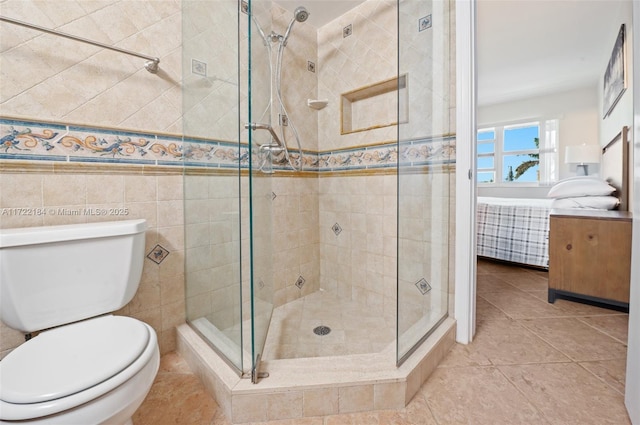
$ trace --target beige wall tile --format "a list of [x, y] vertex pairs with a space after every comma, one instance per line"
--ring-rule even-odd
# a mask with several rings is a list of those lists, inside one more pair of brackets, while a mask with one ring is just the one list
[[18, 346], [23, 343], [25, 338], [24, 334], [7, 326], [4, 323], [0, 322], [0, 359], [4, 357], [7, 354], [14, 348]]
[[164, 306], [176, 302], [185, 300], [184, 275], [178, 275], [174, 276], [161, 274], [159, 277], [160, 289], [160, 297], [161, 305]]
[[110, 203], [122, 205], [125, 200], [123, 196], [124, 190], [124, 176], [100, 175], [86, 175], [86, 190], [87, 196], [86, 200], [88, 204], [106, 204]]
[[359, 412], [373, 410], [374, 406], [374, 390], [373, 385], [357, 385], [359, 386], [339, 387], [339, 412], [342, 413]]
[[132, 202], [157, 201], [157, 177], [153, 176], [125, 176], [124, 183], [125, 195], [124, 200], [127, 202]]
[[313, 389], [305, 390], [303, 394], [303, 416], [322, 416], [336, 414], [338, 413], [338, 388], [324, 388], [322, 389]]
[[0, 191], [0, 201], [4, 208], [18, 207], [25, 208], [35, 208], [43, 206], [43, 177], [39, 175], [5, 174], [2, 177], [2, 191]]
[[171, 227], [162, 227], [157, 229], [158, 235], [157, 242], [164, 247], [170, 251], [175, 250], [184, 250], [184, 226], [177, 223], [178, 224]]
[[[121, 124], [130, 117], [156, 108], [156, 113], [148, 120], [135, 120], [136, 129], [161, 131], [168, 128], [179, 118], [179, 114], [167, 112], [175, 108], [167, 104], [163, 96], [164, 91], [180, 86], [181, 68], [179, 61], [163, 60], [180, 46], [181, 25], [180, 4], [169, 0], [154, 1], [152, 5], [145, 2], [121, 2], [113, 0], [99, 3], [65, 1], [53, 7], [51, 2], [41, 1], [37, 2], [15, 1], [3, 2], [3, 12], [15, 18], [108, 44], [116, 44], [162, 58], [161, 70], [170, 74], [174, 79], [162, 79], [161, 74], [153, 75], [143, 70], [143, 60], [57, 37], [37, 33], [30, 30], [3, 23], [3, 46], [6, 50], [0, 58], [0, 64], [20, 63], [25, 66], [3, 66], [3, 82], [0, 93], [4, 114], [44, 120], [66, 119], [77, 123], [100, 126]], [[141, 70], [145, 74], [142, 85], [139, 78], [130, 77]], [[148, 40], [142, 46], [129, 40]]]
[[399, 409], [405, 407], [405, 400], [406, 382], [395, 382], [391, 383], [380, 383], [374, 385], [374, 407], [376, 410], [393, 409]]
[[172, 201], [158, 201], [158, 219], [157, 226], [160, 227], [181, 226], [184, 221], [183, 208], [183, 204], [181, 200], [176, 200]]
[[43, 190], [43, 206], [49, 206], [85, 205], [86, 201], [86, 177], [83, 175], [51, 175], [44, 179]]
[[160, 354], [163, 355], [175, 351], [177, 347], [176, 332], [175, 327], [170, 329], [161, 331], [161, 332], [158, 336], [159, 345], [160, 349]]
[[268, 418], [267, 414], [268, 410], [268, 395], [238, 395], [233, 397], [231, 409], [232, 413], [232, 421], [239, 423], [250, 422], [266, 421]]
[[302, 391], [290, 391], [292, 392], [280, 393], [274, 393], [267, 396], [267, 408], [268, 410], [267, 415], [269, 419], [289, 419], [302, 418], [303, 408], [303, 395]]
[[139, 288], [131, 302], [129, 304], [130, 313], [136, 313], [144, 310], [148, 310], [149, 308], [160, 307], [160, 288], [158, 280], [155, 278], [147, 279], [142, 279]]
[[128, 219], [145, 219], [149, 228], [155, 229], [157, 226], [157, 202], [127, 202], [124, 206], [129, 212]]
[[157, 176], [157, 197], [158, 201], [183, 201], [184, 188], [183, 187], [183, 180], [182, 176]]
[[[98, 221], [140, 218], [147, 218], [149, 226], [145, 254], [157, 243], [165, 244], [171, 253], [160, 267], [146, 258], [140, 286], [133, 300], [117, 313], [131, 315], [149, 323], [157, 330], [163, 353], [168, 348], [175, 347], [175, 338], [167, 326], [184, 321], [184, 303], [183, 270], [184, 256], [182, 249], [183, 241], [181, 220], [177, 226], [155, 230], [155, 223], [158, 209], [154, 194], [152, 201], [146, 202], [149, 197], [145, 190], [129, 191], [128, 215], [87, 216], [83, 212], [93, 208], [111, 208], [122, 207], [125, 196], [125, 179], [129, 180], [129, 187], [143, 187], [156, 180], [139, 176], [75, 174], [64, 175], [46, 174], [17, 174], [5, 173], [0, 176], [3, 187], [0, 197], [0, 208], [8, 208], [16, 205], [28, 207], [35, 202], [38, 206], [51, 205], [44, 210], [52, 212], [43, 216], [9, 217], [0, 217], [0, 226], [7, 227], [65, 224]], [[4, 353], [22, 343], [22, 339], [10, 338], [0, 337], [0, 352]], [[171, 205], [174, 216], [182, 214], [179, 202]], [[135, 194], [140, 195], [144, 201], [139, 203]], [[97, 203], [112, 201], [117, 203]], [[134, 181], [141, 178], [140, 183]]]
[[162, 330], [164, 331], [173, 329], [177, 326], [185, 322], [185, 300], [180, 300], [175, 302], [163, 305], [161, 309], [162, 315]]

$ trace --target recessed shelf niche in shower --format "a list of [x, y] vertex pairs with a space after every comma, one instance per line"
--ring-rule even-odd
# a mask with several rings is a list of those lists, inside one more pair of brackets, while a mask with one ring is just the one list
[[408, 122], [408, 96], [407, 73], [403, 75], [356, 89], [342, 94], [340, 107], [341, 127], [341, 134], [347, 134], [395, 125]]

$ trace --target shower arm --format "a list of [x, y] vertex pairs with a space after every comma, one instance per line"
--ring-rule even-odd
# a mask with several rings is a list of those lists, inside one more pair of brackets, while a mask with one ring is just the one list
[[274, 143], [259, 145], [260, 150], [275, 151], [279, 150], [282, 151], [286, 148], [281, 141], [271, 125], [262, 123], [245, 123], [245, 129], [258, 130], [267, 130], [270, 134], [272, 138], [277, 143], [273, 144]]

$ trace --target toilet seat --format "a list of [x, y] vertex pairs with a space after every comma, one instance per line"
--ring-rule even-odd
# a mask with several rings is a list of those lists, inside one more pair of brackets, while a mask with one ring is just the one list
[[108, 315], [64, 326], [43, 333], [18, 347], [0, 362], [0, 420], [16, 420], [31, 419], [57, 413], [75, 407], [104, 395], [132, 377], [148, 363], [157, 349], [157, 339], [150, 325], [129, 317]]

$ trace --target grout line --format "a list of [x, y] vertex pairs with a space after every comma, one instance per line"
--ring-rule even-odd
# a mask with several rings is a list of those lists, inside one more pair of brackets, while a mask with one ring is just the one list
[[574, 359], [573, 357], [566, 353], [555, 345], [549, 341], [532, 329], [523, 324], [523, 326], [531, 332], [550, 346], [571, 360], [572, 363], [577, 363], [578, 360]]
[[550, 425], [551, 423], [542, 410], [538, 408], [538, 407], [533, 401], [529, 399], [523, 391], [512, 381], [509, 378], [499, 367], [494, 367], [506, 380], [508, 382], [516, 389], [529, 404], [538, 414], [542, 418]]
[[[611, 338], [618, 342], [622, 343], [623, 345], [627, 346], [627, 341], [622, 341], [619, 339], [611, 335], [604, 330], [601, 329], [581, 319], [584, 319], [593, 316], [586, 316], [582, 317], [577, 317], [576, 319], [582, 323]], [[613, 316], [615, 315], [610, 315]]]
[[[595, 363], [605, 361], [612, 361], [610, 360], [594, 360], [596, 361], [591, 361], [577, 362], [578, 367], [579, 366], [597, 379], [608, 386], [611, 389], [624, 397], [625, 396], [624, 392], [621, 392], [616, 388], [612, 385], [607, 382], [606, 380], [599, 376], [594, 372], [584, 366], [584, 363]], [[625, 383], [620, 382], [620, 384], [626, 387]], [[618, 360], [623, 360], [621, 359], [615, 359]]]

